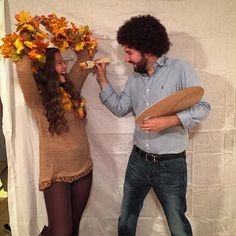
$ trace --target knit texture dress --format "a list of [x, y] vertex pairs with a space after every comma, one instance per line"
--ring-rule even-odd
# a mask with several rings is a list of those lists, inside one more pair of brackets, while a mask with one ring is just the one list
[[[31, 67], [31, 61], [28, 56], [24, 56], [23, 59], [16, 64], [18, 78], [26, 103], [30, 109], [37, 123], [39, 134], [40, 158], [39, 163], [39, 190], [43, 190], [49, 187], [54, 182], [66, 182], [70, 183], [88, 174], [92, 169], [92, 160], [90, 156], [89, 145], [85, 127], [85, 121], [77, 118], [72, 110], [68, 111], [65, 111], [65, 117], [68, 122], [69, 131], [65, 133], [51, 135], [51, 134], [48, 130], [49, 124], [45, 116], [45, 109], [42, 104], [42, 98], [38, 91], [33, 75]], [[77, 60], [74, 65], [69, 74], [69, 78], [73, 83], [76, 89], [80, 92], [82, 86], [87, 75], [87, 72], [81, 72], [79, 66], [80, 60]]]

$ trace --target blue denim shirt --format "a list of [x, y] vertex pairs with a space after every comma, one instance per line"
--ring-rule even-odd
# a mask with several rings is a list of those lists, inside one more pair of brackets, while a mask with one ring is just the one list
[[[152, 104], [169, 95], [185, 88], [200, 85], [198, 77], [190, 64], [182, 60], [169, 58], [165, 55], [163, 55], [155, 62], [155, 73], [150, 76], [146, 75], [141, 75], [134, 72], [128, 79], [124, 90], [119, 96], [109, 83], [100, 93], [101, 100], [115, 115], [120, 117], [125, 115], [132, 111], [135, 116], [143, 111]], [[210, 110], [210, 106], [208, 102], [203, 99], [200, 102], [189, 109], [182, 111], [177, 114], [183, 126], [177, 126], [171, 127], [159, 132], [155, 131], [143, 131], [136, 123], [134, 134], [134, 144], [146, 152], [159, 154], [178, 153], [187, 149], [188, 129], [201, 122], [208, 114]]]

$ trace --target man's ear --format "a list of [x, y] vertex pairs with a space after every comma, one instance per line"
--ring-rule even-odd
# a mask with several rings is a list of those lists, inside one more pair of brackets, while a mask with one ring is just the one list
[[147, 59], [148, 59], [153, 56], [151, 53], [144, 53], [144, 57]]
[[151, 53], [145, 53], [143, 54], [146, 59], [151, 61], [156, 60], [157, 60], [158, 57]]

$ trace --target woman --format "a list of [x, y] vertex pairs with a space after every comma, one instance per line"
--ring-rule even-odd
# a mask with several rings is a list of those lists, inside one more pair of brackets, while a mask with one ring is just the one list
[[88, 55], [87, 51], [80, 53], [78, 58], [67, 77], [66, 70], [66, 65], [58, 49], [56, 48], [48, 48], [46, 52], [46, 62], [43, 68], [33, 74], [31, 67], [31, 61], [28, 56], [24, 56], [22, 60], [17, 63], [17, 72], [20, 84], [27, 104], [31, 110], [38, 124], [40, 151], [40, 165], [39, 190], [43, 191], [45, 200], [48, 217], [48, 227], [43, 228], [42, 235], [56, 236], [61, 235], [65, 236], [78, 235], [80, 220], [87, 203], [90, 192], [92, 181], [92, 161], [90, 156], [89, 147], [85, 126], [85, 122], [81, 117], [82, 101], [80, 97], [80, 91], [88, 72], [83, 72], [78, 68], [81, 61], [88, 60]]

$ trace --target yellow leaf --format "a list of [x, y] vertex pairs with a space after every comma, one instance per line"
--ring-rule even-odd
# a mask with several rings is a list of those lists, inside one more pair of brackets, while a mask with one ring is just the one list
[[64, 39], [63, 44], [61, 49], [63, 50], [68, 48], [69, 46], [68, 42], [65, 40]]
[[77, 44], [75, 48], [75, 51], [80, 51], [84, 49], [85, 43], [84, 42], [80, 42], [82, 43]]
[[21, 11], [23, 12], [21, 12], [15, 16], [16, 20], [22, 23], [26, 23], [30, 22], [31, 18], [30, 14], [27, 12]]
[[21, 31], [26, 29], [27, 30], [31, 32], [32, 32], [36, 29], [31, 25], [29, 24], [25, 24], [21, 26]]
[[78, 28], [79, 33], [83, 34], [89, 31], [89, 27], [87, 26], [81, 26], [80, 28], [79, 26], [79, 30]]
[[16, 39], [15, 43], [14, 41], [14, 46], [15, 46], [17, 50], [16, 51], [17, 55], [18, 53], [19, 55], [24, 48], [22, 41], [21, 41], [19, 37], [18, 39]]
[[24, 45], [25, 45], [30, 48], [33, 49], [31, 48], [36, 47], [36, 45], [32, 42], [28, 41], [24, 41]]
[[37, 31], [36, 36], [37, 37], [44, 39], [48, 38], [48, 34], [44, 32], [40, 31]]

